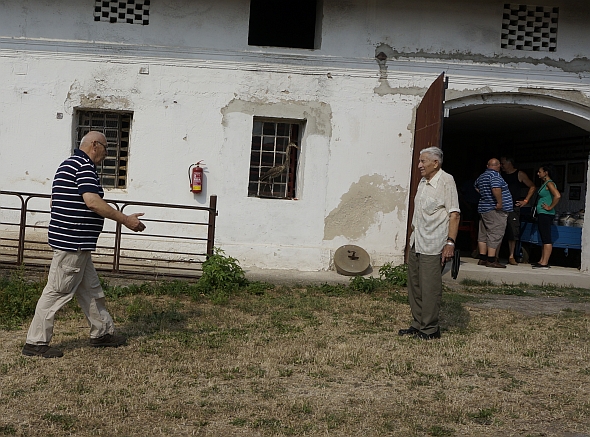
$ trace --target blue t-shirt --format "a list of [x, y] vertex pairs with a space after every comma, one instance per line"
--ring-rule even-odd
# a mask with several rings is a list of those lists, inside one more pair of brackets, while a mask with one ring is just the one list
[[492, 188], [501, 188], [502, 192], [502, 211], [509, 212], [513, 211], [513, 202], [512, 197], [508, 188], [508, 185], [497, 171], [491, 169], [487, 169], [484, 173], [479, 176], [474, 185], [479, 190], [480, 198], [478, 205], [478, 213], [484, 213], [495, 210], [497, 202], [495, 197], [492, 192]]
[[64, 161], [59, 167], [54, 178], [52, 189], [52, 196], [51, 215], [48, 232], [48, 243], [53, 248], [66, 251], [87, 250], [95, 250], [98, 238], [103, 228], [104, 218], [94, 212], [87, 207], [83, 199], [82, 194], [87, 192], [96, 193], [102, 198], [104, 194], [97, 173], [95, 165], [83, 151], [76, 149], [74, 155]]

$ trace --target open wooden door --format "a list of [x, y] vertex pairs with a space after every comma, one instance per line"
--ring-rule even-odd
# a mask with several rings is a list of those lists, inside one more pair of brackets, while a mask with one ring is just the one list
[[442, 134], [444, 110], [445, 92], [448, 83], [443, 72], [432, 84], [427, 91], [416, 111], [416, 115], [411, 173], [407, 227], [405, 254], [405, 262], [407, 262], [409, 251], [409, 241], [411, 233], [411, 226], [414, 209], [414, 199], [421, 176], [417, 168], [420, 152], [427, 147], [435, 146], [440, 148], [442, 143]]

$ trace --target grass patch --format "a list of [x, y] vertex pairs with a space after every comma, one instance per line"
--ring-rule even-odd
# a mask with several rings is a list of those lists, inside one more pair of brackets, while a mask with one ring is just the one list
[[17, 328], [34, 314], [37, 301], [45, 285], [45, 282], [32, 281], [26, 280], [26, 270], [22, 267], [11, 273], [9, 277], [0, 277], [0, 329], [11, 330]]
[[[0, 378], [0, 435], [148, 435], [328, 435], [405, 436], [518, 435], [544, 435], [549, 427], [558, 435], [572, 431], [590, 434], [590, 408], [586, 389], [590, 384], [590, 368], [587, 361], [590, 316], [578, 310], [564, 310], [558, 314], [521, 317], [514, 312], [467, 308], [466, 303], [483, 298], [492, 287], [495, 295], [511, 293], [510, 287], [524, 290], [531, 298], [550, 295], [584, 296], [587, 291], [568, 288], [537, 288], [524, 284], [493, 287], [486, 283], [468, 286], [460, 292], [445, 290], [441, 308], [442, 339], [431, 342], [396, 335], [398, 329], [407, 327], [411, 319], [406, 290], [397, 286], [357, 289], [350, 285], [276, 286], [265, 283], [242, 283], [238, 284], [200, 288], [197, 283], [175, 281], [126, 286], [103, 284], [108, 291], [107, 303], [120, 331], [129, 336], [128, 345], [115, 349], [94, 349], [87, 346], [87, 328], [83, 314], [72, 311], [57, 321], [53, 344], [64, 350], [64, 359], [46, 360], [20, 356], [30, 315], [9, 331], [0, 329]], [[1, 287], [28, 293], [43, 288], [22, 276], [4, 279]], [[45, 410], [39, 411], [40, 398]]]

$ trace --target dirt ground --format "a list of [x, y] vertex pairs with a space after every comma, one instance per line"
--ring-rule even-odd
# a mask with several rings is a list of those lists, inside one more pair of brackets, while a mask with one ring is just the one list
[[590, 303], [586, 302], [574, 302], [566, 298], [558, 297], [532, 297], [510, 296], [490, 296], [485, 298], [480, 302], [476, 303], [470, 302], [465, 306], [486, 309], [501, 309], [517, 311], [527, 315], [545, 315], [558, 314], [564, 311], [577, 311], [590, 314]]

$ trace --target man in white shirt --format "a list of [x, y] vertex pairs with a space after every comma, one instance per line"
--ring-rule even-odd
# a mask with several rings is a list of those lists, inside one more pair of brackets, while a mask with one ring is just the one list
[[460, 212], [457, 191], [453, 177], [441, 169], [443, 158], [442, 150], [437, 147], [430, 147], [421, 151], [418, 166], [422, 176], [416, 193], [408, 265], [408, 292], [413, 321], [410, 327], [399, 331], [399, 335], [409, 335], [423, 339], [440, 338], [439, 313], [442, 295], [442, 266], [453, 257], [460, 219]]

